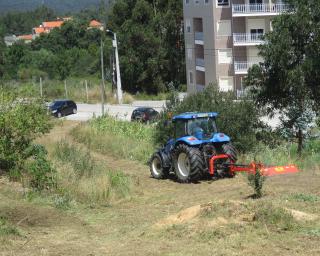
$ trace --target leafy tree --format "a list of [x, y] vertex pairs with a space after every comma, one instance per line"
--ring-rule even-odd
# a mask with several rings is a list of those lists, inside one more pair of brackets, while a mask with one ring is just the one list
[[165, 89], [165, 84], [170, 82], [185, 81], [184, 60], [184, 53], [182, 27], [182, 2], [177, 0], [161, 1], [139, 0], [131, 0], [129, 1], [121, 0], [114, 3], [108, 22], [108, 27], [118, 33], [119, 43], [120, 64], [124, 89], [135, 92], [139, 89], [149, 93], [156, 93]]
[[256, 101], [259, 105], [267, 107], [269, 113], [273, 113], [277, 109], [283, 116], [283, 120], [282, 124], [294, 134], [294, 137], [298, 139], [298, 153], [301, 154], [303, 147], [303, 143], [308, 126], [314, 114], [311, 110], [316, 110], [320, 106], [319, 102], [320, 90], [320, 30], [320, 2], [316, 0], [305, 1], [299, 0], [289, 0], [294, 8], [294, 12], [286, 13], [275, 18], [273, 22], [273, 31], [267, 34], [265, 38], [266, 44], [260, 46], [260, 54], [264, 59], [264, 63], [254, 66], [249, 72], [246, 82], [255, 96]]
[[57, 17], [54, 11], [44, 6], [42, 6], [32, 11], [22, 12], [10, 12], [0, 18], [0, 24], [3, 24], [6, 34], [14, 34], [18, 35], [23, 34], [30, 34], [33, 27], [39, 26], [43, 22], [41, 21], [53, 20]]

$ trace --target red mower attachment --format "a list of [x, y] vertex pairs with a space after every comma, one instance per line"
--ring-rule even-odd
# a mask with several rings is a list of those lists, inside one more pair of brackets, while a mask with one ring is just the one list
[[[225, 167], [229, 167], [229, 172], [232, 176], [237, 172], [245, 172], [253, 174], [255, 174], [256, 170], [258, 169], [260, 170], [262, 175], [265, 176], [274, 176], [284, 174], [295, 173], [299, 172], [298, 168], [294, 165], [283, 166], [269, 167], [265, 167], [263, 164], [259, 163], [252, 162], [251, 164], [247, 165], [236, 164], [231, 162], [232, 163], [227, 163], [221, 164]], [[222, 159], [229, 159], [229, 156], [225, 154], [220, 154], [222, 155], [218, 155], [212, 156], [209, 162], [209, 171], [210, 175], [214, 175], [216, 171], [217, 161], [221, 160]]]

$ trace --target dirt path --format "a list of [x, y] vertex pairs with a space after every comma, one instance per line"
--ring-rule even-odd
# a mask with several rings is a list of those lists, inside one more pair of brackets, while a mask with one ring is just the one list
[[[68, 211], [60, 211], [54, 208], [37, 204], [35, 199], [30, 203], [18, 195], [10, 194], [10, 189], [3, 185], [0, 191], [0, 208], [2, 213], [23, 230], [22, 236], [11, 239], [4, 244], [0, 242], [0, 255], [244, 255], [319, 255], [320, 251], [318, 247], [319, 236], [312, 236], [305, 239], [303, 233], [292, 233], [274, 232], [263, 226], [261, 230], [250, 224], [253, 220], [253, 215], [248, 209], [256, 203], [247, 197], [251, 194], [251, 189], [247, 185], [246, 178], [240, 175], [233, 179], [226, 179], [215, 181], [204, 181], [198, 184], [180, 184], [170, 180], [155, 180], [150, 178], [148, 167], [139, 163], [93, 152], [93, 157], [102, 163], [108, 169], [121, 170], [134, 177], [135, 185], [133, 196], [129, 199], [114, 204], [110, 207], [101, 207], [93, 208], [80, 206]], [[313, 176], [311, 180], [305, 173], [299, 175], [270, 179], [267, 183], [267, 194], [263, 201], [268, 202], [273, 202], [280, 205], [284, 202], [283, 196], [292, 193], [304, 193], [307, 189], [310, 193], [317, 190], [320, 183], [320, 176]], [[66, 122], [55, 127], [51, 133], [40, 140], [51, 150], [54, 143], [63, 140], [74, 141], [67, 133], [79, 123], [76, 122]], [[303, 206], [314, 215], [320, 209], [313, 205], [307, 205], [295, 203], [288, 203], [287, 208], [298, 208]]]

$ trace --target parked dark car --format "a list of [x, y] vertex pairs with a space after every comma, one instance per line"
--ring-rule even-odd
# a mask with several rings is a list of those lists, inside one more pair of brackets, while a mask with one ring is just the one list
[[148, 107], [141, 107], [134, 110], [131, 117], [131, 121], [139, 121], [145, 123], [154, 122], [158, 118], [159, 114], [157, 111], [152, 108]]
[[60, 117], [65, 116], [72, 114], [76, 114], [77, 112], [77, 106], [75, 102], [71, 100], [56, 100], [49, 104], [49, 110], [53, 116], [60, 118]]

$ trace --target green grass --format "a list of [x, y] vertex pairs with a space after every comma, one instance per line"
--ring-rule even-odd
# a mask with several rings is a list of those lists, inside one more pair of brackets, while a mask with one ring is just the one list
[[14, 226], [12, 224], [8, 223], [7, 219], [4, 217], [0, 216], [0, 237], [3, 236], [16, 235], [14, 236], [20, 235], [20, 233], [18, 229]]
[[140, 123], [134, 122], [119, 121], [112, 117], [106, 116], [106, 117], [94, 119], [88, 124], [78, 126], [70, 133], [77, 141], [85, 144], [89, 147], [101, 153], [111, 154], [116, 157], [121, 158], [135, 160], [147, 163], [151, 155], [154, 151], [152, 140], [153, 127], [144, 125]]
[[289, 143], [283, 143], [282, 145], [272, 148], [268, 146], [261, 143], [257, 145], [255, 149], [250, 152], [246, 154], [241, 156], [239, 161], [245, 162], [249, 162], [255, 159], [257, 162], [261, 162], [267, 166], [284, 165], [295, 164], [302, 170], [314, 170], [320, 168], [320, 140], [311, 140], [306, 143], [301, 159], [297, 154], [297, 145]]

